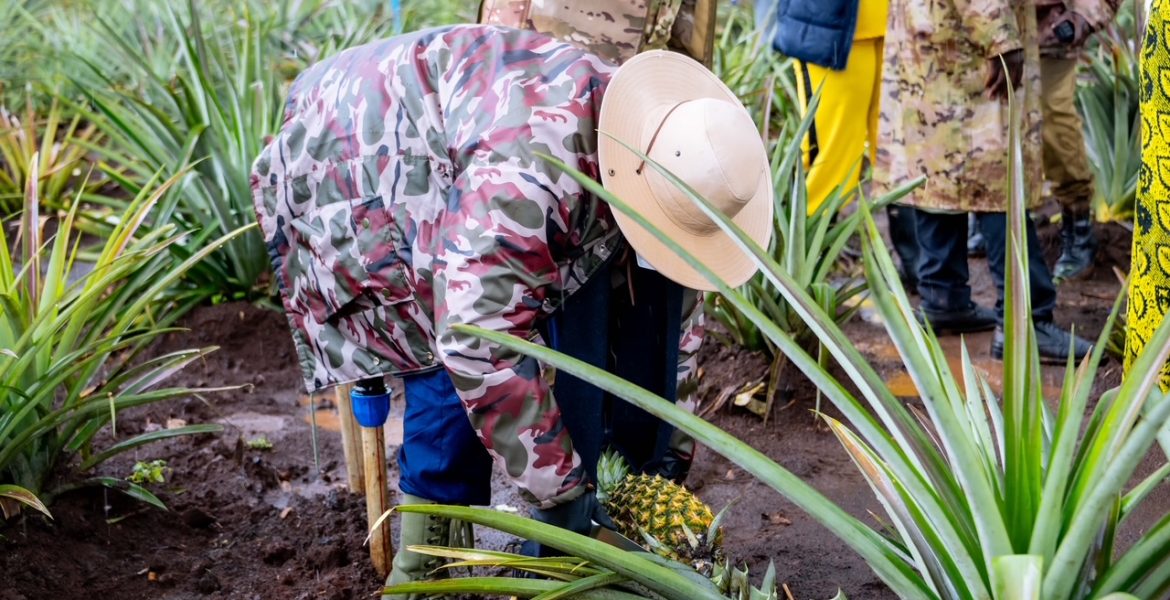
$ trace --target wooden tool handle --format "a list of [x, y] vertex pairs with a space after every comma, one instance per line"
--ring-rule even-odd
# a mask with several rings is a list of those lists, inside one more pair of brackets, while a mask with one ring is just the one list
[[[368, 523], [368, 528], [373, 528], [375, 522], [390, 508], [385, 457], [385, 440], [382, 426], [375, 428], [361, 428], [362, 447]], [[390, 520], [386, 519], [375, 529], [371, 531], [370, 544], [372, 562], [379, 576], [385, 578], [389, 573], [394, 552], [391, 535]]]

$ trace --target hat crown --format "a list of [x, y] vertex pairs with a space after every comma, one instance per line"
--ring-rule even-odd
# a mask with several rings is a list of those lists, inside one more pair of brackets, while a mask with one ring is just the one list
[[[697, 98], [661, 108], [648, 115], [642, 141], [649, 157], [682, 180], [712, 205], [730, 218], [735, 217], [757, 191], [768, 167], [762, 140], [748, 113], [738, 104], [715, 98]], [[656, 170], [648, 165], [642, 170], [654, 196], [666, 215], [680, 227], [695, 234], [709, 236], [720, 229], [686, 193], [670, 182]]]

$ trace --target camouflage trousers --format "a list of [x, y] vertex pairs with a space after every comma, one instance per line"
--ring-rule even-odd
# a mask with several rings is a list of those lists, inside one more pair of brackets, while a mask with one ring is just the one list
[[1043, 157], [1044, 178], [1052, 184], [1052, 194], [1063, 208], [1076, 212], [1086, 212], [1090, 210], [1093, 193], [1093, 182], [1084, 138], [1082, 121], [1075, 105], [1077, 58], [1042, 57], [1041, 62], [1041, 97]]

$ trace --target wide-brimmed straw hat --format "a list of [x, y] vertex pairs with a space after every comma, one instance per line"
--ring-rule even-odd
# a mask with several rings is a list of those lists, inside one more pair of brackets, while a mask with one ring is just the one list
[[[605, 90], [600, 114], [598, 160], [604, 187], [624, 201], [732, 286], [744, 283], [757, 271], [753, 262], [688, 195], [620, 142], [637, 149], [678, 177], [730, 218], [761, 246], [767, 248], [773, 229], [773, 189], [767, 152], [755, 124], [737, 97], [701, 63], [670, 51], [649, 51], [632, 58], [619, 68]], [[691, 289], [714, 290], [715, 286], [644, 228], [615, 208], [615, 221], [636, 252], [661, 274]]]

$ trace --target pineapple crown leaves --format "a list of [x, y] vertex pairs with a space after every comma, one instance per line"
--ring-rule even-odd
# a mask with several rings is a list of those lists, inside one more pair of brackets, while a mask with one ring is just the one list
[[751, 586], [749, 570], [745, 567], [741, 569], [734, 566], [728, 561], [717, 566], [715, 575], [711, 580], [725, 597], [735, 600], [776, 600], [780, 597], [776, 584], [776, 571], [774, 562], [770, 562], [767, 570], [759, 587]]
[[728, 504], [716, 514], [709, 527], [707, 533], [707, 539], [713, 541], [718, 540], [722, 525], [728, 514], [728, 511], [735, 502], [728, 503]]
[[597, 497], [600, 502], [605, 503], [613, 489], [630, 473], [629, 465], [621, 454], [612, 450], [606, 450], [599, 458], [597, 469]]

